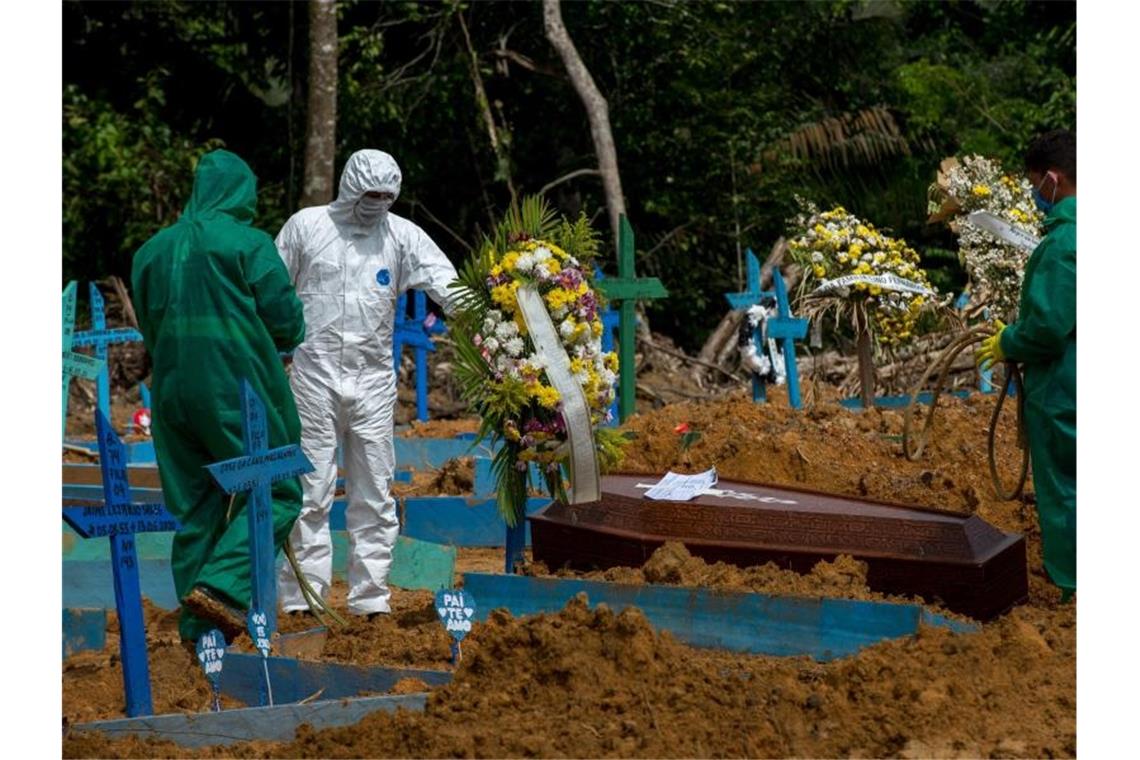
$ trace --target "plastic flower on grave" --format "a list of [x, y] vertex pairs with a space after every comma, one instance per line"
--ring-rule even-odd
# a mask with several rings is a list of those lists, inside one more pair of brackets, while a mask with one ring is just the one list
[[518, 291], [524, 284], [536, 287], [570, 362], [570, 373], [582, 389], [587, 402], [600, 464], [605, 469], [618, 463], [624, 438], [612, 429], [599, 426], [610, 419], [618, 367], [618, 354], [601, 350], [603, 298], [594, 286], [593, 263], [598, 248], [597, 235], [583, 216], [575, 222], [556, 218], [542, 199], [527, 198], [498, 225], [493, 238], [484, 240], [480, 252], [463, 266], [456, 284], [458, 312], [452, 322], [457, 354], [455, 374], [465, 401], [483, 418], [478, 438], [499, 444], [493, 465], [500, 511], [510, 525], [522, 515], [530, 484], [529, 465], [539, 465], [548, 491], [560, 497], [565, 496], [560, 466], [568, 460], [568, 438], [561, 394], [547, 375], [546, 358], [535, 350], [518, 303]]
[[1025, 266], [1031, 253], [1003, 241], [969, 223], [965, 216], [974, 211], [987, 211], [1035, 237], [1042, 237], [1043, 216], [1033, 201], [1031, 184], [1023, 177], [1015, 177], [1005, 172], [998, 160], [972, 155], [962, 159], [950, 158], [943, 161], [936, 181], [929, 189], [931, 221], [948, 220], [951, 228], [958, 235], [959, 258], [969, 277], [971, 302], [990, 307], [990, 316], [1009, 322], [1015, 320]]

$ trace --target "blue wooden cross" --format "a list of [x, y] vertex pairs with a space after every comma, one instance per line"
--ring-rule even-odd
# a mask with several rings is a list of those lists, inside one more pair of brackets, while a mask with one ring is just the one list
[[72, 351], [74, 335], [74, 325], [76, 306], [76, 296], [77, 284], [72, 280], [63, 291], [62, 317], [62, 433], [66, 436], [66, 426], [70, 384], [73, 377], [81, 377], [92, 381], [100, 376], [100, 371], [104, 364], [100, 359]]
[[133, 328], [121, 328], [107, 329], [104, 310], [104, 300], [95, 283], [89, 283], [89, 291], [92, 322], [92, 329], [75, 335], [73, 345], [77, 347], [94, 346], [95, 356], [103, 365], [98, 375], [98, 407], [106, 416], [111, 417], [109, 371], [106, 363], [107, 355], [107, 347], [112, 344], [131, 342], [140, 342], [144, 339], [139, 331]]
[[299, 446], [294, 444], [268, 450], [268, 434], [264, 404], [248, 382], [243, 379], [241, 386], [244, 456], [208, 465], [207, 469], [226, 493], [251, 492], [246, 509], [250, 536], [252, 596], [250, 610], [265, 613], [270, 637], [277, 628], [277, 607], [271, 485], [315, 470]]
[[63, 518], [82, 538], [110, 537], [116, 607], [120, 628], [120, 649], [128, 717], [153, 714], [149, 680], [145, 629], [141, 601], [137, 555], [134, 534], [141, 532], [170, 532], [180, 530], [180, 525], [161, 503], [131, 503], [127, 466], [127, 451], [105, 415], [97, 409], [96, 421], [104, 497], [103, 502], [64, 501]]
[[[772, 270], [774, 292], [760, 291], [760, 262], [750, 248], [746, 252], [748, 289], [740, 293], [725, 293], [726, 298], [733, 309], [746, 309], [761, 302], [765, 298], [775, 298], [777, 305], [777, 316], [768, 320], [766, 325], [767, 337], [779, 341], [784, 358], [790, 405], [794, 408], [801, 409], [801, 403], [795, 354], [795, 340], [801, 340], [807, 335], [808, 323], [806, 319], [792, 317], [785, 284], [778, 267]], [[766, 389], [758, 374], [753, 372], [753, 400], [757, 402], [766, 400]], [[752, 335], [757, 351], [762, 351], [761, 332], [758, 326]]]
[[[602, 341], [602, 348], [604, 352], [609, 353], [615, 350], [616, 339], [620, 321], [620, 312], [612, 308], [607, 301], [606, 308], [599, 315], [603, 324]], [[619, 410], [618, 395], [615, 390], [614, 398], [611, 408], [611, 421], [606, 425], [617, 426], [619, 419]], [[604, 275], [599, 267], [595, 263], [595, 279], [598, 283], [605, 279]]]
[[404, 346], [409, 346], [414, 349], [416, 366], [416, 386], [417, 420], [428, 421], [428, 374], [427, 353], [437, 350], [429, 335], [447, 332], [443, 321], [436, 319], [429, 325], [424, 323], [427, 318], [426, 295], [421, 291], [413, 291], [413, 317], [409, 319], [406, 312], [407, 303], [406, 294], [402, 294], [397, 298], [395, 327], [393, 340], [395, 370], [398, 375]]

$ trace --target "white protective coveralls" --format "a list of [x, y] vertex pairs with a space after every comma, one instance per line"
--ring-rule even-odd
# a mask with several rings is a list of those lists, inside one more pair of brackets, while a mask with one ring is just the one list
[[[290, 538], [300, 566], [316, 592], [327, 598], [332, 572], [332, 547], [329, 520], [337, 476], [336, 448], [340, 439], [346, 473], [347, 504], [349, 611], [358, 614], [390, 611], [387, 578], [399, 527], [396, 506], [389, 490], [395, 464], [393, 435], [396, 382], [393, 361], [393, 336], [397, 295], [409, 289], [423, 289], [450, 314], [452, 294], [448, 287], [458, 274], [446, 256], [418, 225], [387, 211], [400, 190], [401, 172], [391, 155], [374, 149], [355, 152], [344, 167], [337, 198], [329, 205], [302, 209], [287, 221], [275, 241], [305, 309], [306, 340], [295, 350], [290, 380], [302, 425], [302, 448], [316, 470], [301, 477], [305, 500]], [[308, 609], [290, 565], [284, 562], [279, 578], [280, 601], [285, 612]], [[392, 200], [365, 198], [365, 192], [391, 193]]]

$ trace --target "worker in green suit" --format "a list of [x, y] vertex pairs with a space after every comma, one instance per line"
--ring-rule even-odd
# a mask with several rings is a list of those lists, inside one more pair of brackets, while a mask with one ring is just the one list
[[[266, 405], [268, 440], [270, 448], [300, 443], [300, 421], [279, 352], [289, 352], [305, 338], [304, 311], [271, 236], [251, 226], [256, 207], [256, 176], [239, 156], [219, 149], [203, 156], [197, 166], [192, 195], [179, 220], [150, 238], [133, 257], [132, 285], [139, 326], [152, 361], [153, 436], [166, 506], [183, 526], [174, 538], [171, 558], [175, 587], [183, 606], [178, 630], [186, 643], [217, 626], [231, 640], [243, 630], [252, 591], [245, 493], [232, 502], [203, 466], [243, 455], [240, 381], [246, 378]], [[302, 494], [298, 478], [277, 482], [272, 489], [275, 546], [280, 551], [300, 511]]]
[[1073, 133], [1059, 129], [1036, 138], [1027, 151], [1025, 163], [1037, 204], [1045, 214], [1045, 237], [1034, 250], [1026, 266], [1017, 321], [1005, 327], [999, 321], [997, 333], [983, 343], [976, 356], [981, 367], [1005, 360], [1022, 364], [1024, 378], [1024, 410], [1044, 553], [1044, 565], [1052, 581], [1063, 590], [1067, 600], [1076, 590], [1076, 384], [1077, 377], [1076, 274], [1076, 141]]

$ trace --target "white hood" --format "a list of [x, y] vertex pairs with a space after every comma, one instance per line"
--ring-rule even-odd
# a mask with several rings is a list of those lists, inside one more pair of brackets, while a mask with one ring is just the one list
[[369, 149], [355, 152], [348, 160], [342, 173], [337, 197], [328, 207], [328, 213], [333, 220], [341, 224], [347, 224], [366, 229], [372, 229], [385, 219], [390, 202], [372, 211], [359, 202], [366, 192], [380, 192], [391, 193], [394, 201], [399, 195], [402, 177], [399, 167], [392, 156], [382, 151]]

